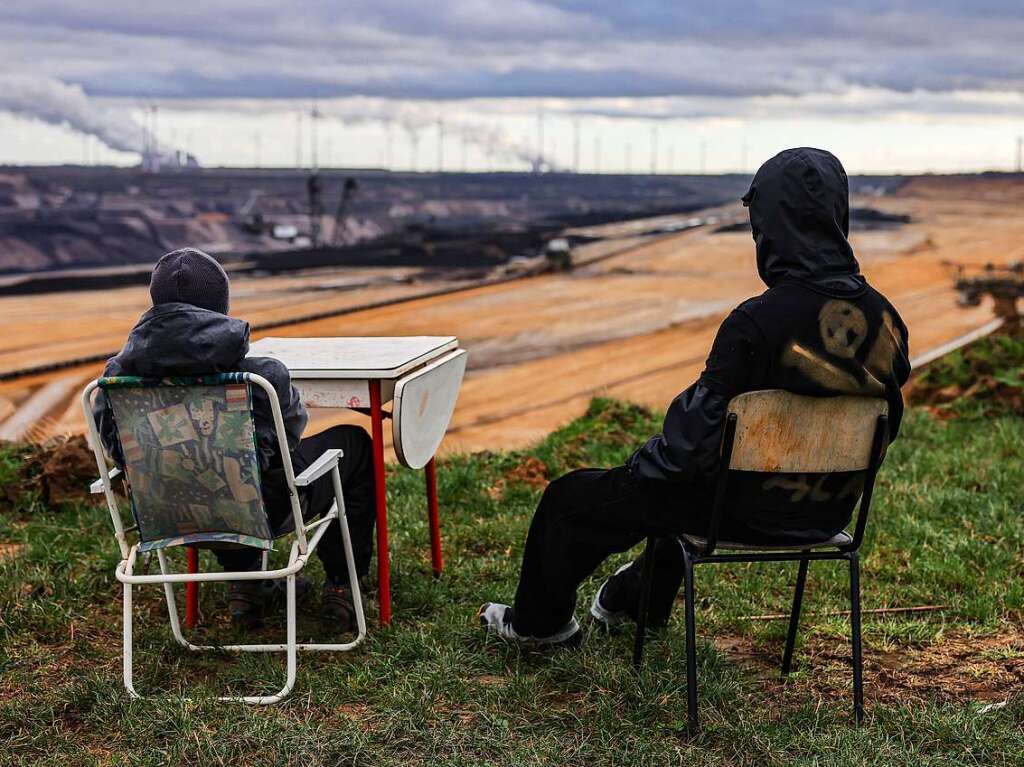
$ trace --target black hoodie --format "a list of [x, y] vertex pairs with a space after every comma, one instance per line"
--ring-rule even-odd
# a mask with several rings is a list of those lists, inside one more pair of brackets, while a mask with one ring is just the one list
[[[250, 330], [247, 322], [186, 303], [161, 303], [145, 312], [131, 331], [121, 351], [107, 362], [103, 376], [132, 376], [155, 377], [202, 375], [225, 372], [249, 372], [259, 374], [270, 382], [277, 393], [291, 451], [297, 447], [307, 421], [307, 416], [296, 389], [291, 385], [288, 371], [278, 360], [248, 356]], [[261, 388], [252, 387], [254, 423], [265, 487], [271, 482], [277, 487], [282, 464], [269, 402]], [[113, 417], [100, 390], [94, 406], [104, 446], [120, 466], [123, 462], [117, 447]]]
[[[711, 482], [717, 471], [720, 440], [728, 401], [743, 392], [778, 388], [808, 395], [866, 394], [884, 397], [889, 405], [890, 440], [898, 433], [903, 411], [901, 388], [910, 373], [907, 329], [893, 306], [864, 280], [847, 238], [849, 227], [848, 179], [838, 159], [821, 149], [801, 148], [784, 151], [761, 166], [743, 200], [749, 209], [759, 274], [769, 290], [743, 303], [728, 316], [720, 327], [700, 379], [671, 402], [661, 433], [652, 438], [626, 462], [635, 478], [685, 484], [689, 501], [700, 506], [711, 497]], [[781, 536], [814, 538], [831, 536], [848, 523], [856, 497], [828, 505], [791, 503], [800, 490], [786, 487], [768, 493], [753, 477], [744, 516], [725, 521], [731, 537], [765, 542]]]

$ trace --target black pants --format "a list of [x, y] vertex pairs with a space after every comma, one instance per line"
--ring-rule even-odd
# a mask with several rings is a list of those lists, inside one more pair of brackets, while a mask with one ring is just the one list
[[[347, 518], [351, 536], [356, 572], [361, 577], [367, 574], [372, 554], [376, 513], [371, 439], [364, 429], [351, 425], [338, 425], [303, 440], [292, 454], [293, 469], [297, 475], [328, 449], [340, 449], [344, 452], [339, 464]], [[265, 504], [272, 529], [279, 534], [289, 531], [293, 528], [292, 512], [285, 485], [280, 479], [269, 472], [264, 478], [263, 489]], [[349, 579], [338, 521], [333, 521], [325, 532], [316, 550], [327, 575], [338, 582], [347, 583]], [[334, 490], [330, 472], [307, 487], [299, 488], [303, 515], [307, 522], [328, 513], [334, 501]], [[253, 570], [259, 567], [260, 551], [253, 549], [216, 550], [217, 560], [225, 570]]]
[[[578, 586], [611, 554], [627, 551], [649, 535], [703, 534], [706, 530], [710, 504], [707, 493], [689, 486], [634, 478], [625, 466], [607, 470], [582, 468], [553, 481], [546, 489], [533, 518], [526, 542], [518, 590], [515, 597], [513, 628], [522, 635], [543, 637], [555, 633], [573, 616]], [[674, 541], [659, 545], [651, 605], [651, 621], [666, 620], [682, 578], [681, 551]], [[638, 559], [629, 569], [615, 577], [606, 592], [618, 604], [636, 605], [639, 600], [640, 568]]]

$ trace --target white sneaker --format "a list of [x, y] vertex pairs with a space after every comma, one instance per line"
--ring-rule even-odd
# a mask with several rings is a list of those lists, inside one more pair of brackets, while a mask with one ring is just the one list
[[525, 646], [551, 648], [578, 644], [582, 637], [580, 626], [574, 616], [558, 632], [546, 637], [523, 636], [514, 630], [512, 623], [513, 614], [511, 606], [498, 603], [485, 603], [478, 612], [478, 619], [486, 632], [507, 641], [516, 642]]
[[[590, 609], [590, 615], [603, 629], [609, 631], [627, 622], [633, 620], [627, 611], [612, 611], [605, 608], [601, 603], [601, 596], [610, 579], [606, 579], [598, 590], [593, 599]], [[632, 561], [617, 569], [613, 576], [618, 575], [632, 566]]]

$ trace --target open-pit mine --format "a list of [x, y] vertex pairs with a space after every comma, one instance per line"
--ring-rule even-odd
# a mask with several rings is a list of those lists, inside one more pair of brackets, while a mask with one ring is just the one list
[[[311, 219], [308, 183], [298, 174], [211, 172], [192, 179], [115, 171], [75, 177], [72, 171], [0, 169], [0, 315], [0, 439], [42, 440], [84, 429], [76, 394], [96, 374], [149, 302], [145, 281], [149, 264], [167, 248], [190, 244], [215, 252], [233, 275], [232, 313], [249, 320], [256, 336], [455, 335], [470, 352], [470, 366], [444, 448], [452, 452], [524, 446], [581, 413], [593, 396], [613, 396], [662, 408], [698, 374], [719, 322], [734, 305], [763, 289], [754, 267], [753, 245], [738, 198], [747, 183], [744, 177], [637, 177], [550, 175], [437, 176], [359, 175], [326, 174]], [[855, 210], [852, 240], [864, 274], [891, 299], [909, 325], [912, 356], [919, 357], [991, 322], [991, 302], [960, 308], [948, 262], [1007, 264], [1024, 260], [1024, 175], [851, 178]], [[310, 429], [361, 416], [340, 411], [315, 411]], [[57, 237], [45, 225], [63, 226]]]

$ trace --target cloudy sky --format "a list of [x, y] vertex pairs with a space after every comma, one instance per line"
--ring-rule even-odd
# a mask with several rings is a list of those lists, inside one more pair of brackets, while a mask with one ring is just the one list
[[312, 162], [314, 143], [319, 164], [433, 168], [525, 168], [540, 147], [552, 165], [588, 170], [648, 172], [748, 169], [786, 145], [811, 144], [832, 148], [856, 171], [1011, 168], [1018, 134], [1024, 134], [1024, 2], [1007, 0], [877, 2], [857, 0], [836, 4], [787, 0], [704, 1], [452, 0], [437, 3], [391, 0], [286, 3], [279, 0], [232, 0], [147, 4], [133, 0], [5, 0], [0, 6], [0, 162], [132, 162], [155, 106], [159, 143], [191, 150], [206, 164], [287, 165]]

